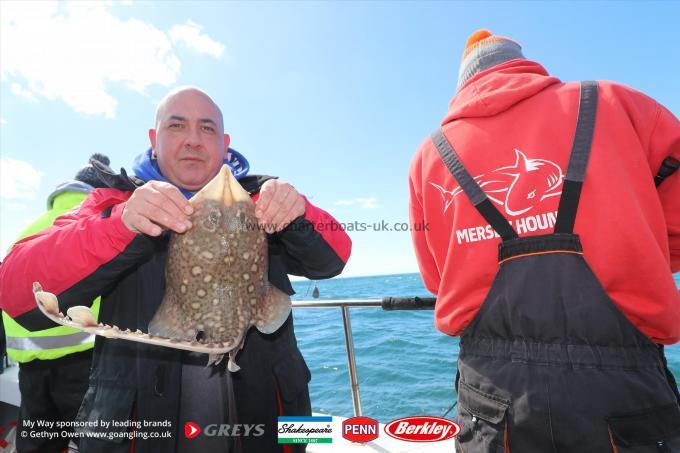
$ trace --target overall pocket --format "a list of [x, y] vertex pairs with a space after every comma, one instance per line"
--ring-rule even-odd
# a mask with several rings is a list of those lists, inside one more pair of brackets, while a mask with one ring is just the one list
[[456, 440], [457, 450], [464, 453], [509, 453], [508, 445], [506, 412], [511, 402], [507, 399], [485, 393], [459, 380], [458, 409], [456, 420], [462, 429]]
[[273, 371], [281, 397], [281, 402], [284, 414], [303, 415], [297, 412], [306, 408], [309, 399], [308, 392], [308, 384], [311, 379], [311, 374], [301, 354], [295, 347], [291, 354], [280, 359], [273, 365]]
[[680, 452], [680, 406], [675, 403], [669, 405], [607, 417], [610, 438], [613, 453], [671, 453]]
[[[132, 389], [112, 387], [99, 385], [90, 386], [83, 400], [76, 419], [79, 424], [75, 430], [81, 435], [80, 442], [86, 444], [92, 441], [112, 442], [117, 444], [128, 443], [130, 439], [126, 434], [129, 429], [128, 424], [131, 417], [135, 393]], [[103, 426], [102, 421], [106, 422], [109, 426]]]

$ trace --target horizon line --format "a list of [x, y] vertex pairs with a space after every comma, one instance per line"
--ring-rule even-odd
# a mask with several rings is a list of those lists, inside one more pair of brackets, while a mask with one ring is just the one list
[[356, 278], [377, 277], [391, 276], [412, 274], [416, 274], [420, 275], [419, 271], [411, 271], [409, 272], [399, 272], [384, 274], [376, 274], [354, 275], [340, 275], [326, 279], [313, 280], [305, 277], [295, 276], [290, 276], [290, 282], [307, 281], [324, 281], [342, 279]]

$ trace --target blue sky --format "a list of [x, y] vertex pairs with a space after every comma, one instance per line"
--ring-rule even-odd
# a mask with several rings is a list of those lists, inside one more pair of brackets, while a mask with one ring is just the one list
[[[114, 168], [129, 167], [135, 155], [146, 149], [156, 103], [174, 86], [192, 84], [209, 91], [223, 110], [232, 145], [249, 158], [253, 172], [281, 176], [342, 222], [407, 222], [407, 172], [410, 158], [421, 141], [438, 125], [455, 90], [459, 60], [468, 34], [481, 27], [519, 41], [527, 57], [540, 62], [561, 80], [614, 79], [648, 93], [678, 115], [680, 111], [680, 59], [678, 55], [680, 2], [541, 3], [489, 2], [301, 2], [297, 3], [145, 2], [48, 3], [3, 1], [0, 5], [0, 169], [0, 244], [2, 257], [18, 233], [45, 209], [45, 198], [59, 182], [71, 178], [93, 152], [109, 154]], [[352, 232], [354, 248], [345, 276], [411, 272], [418, 270], [407, 232]]]

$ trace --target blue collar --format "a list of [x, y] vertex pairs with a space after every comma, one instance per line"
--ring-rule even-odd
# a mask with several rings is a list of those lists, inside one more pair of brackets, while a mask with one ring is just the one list
[[[150, 148], [144, 152], [135, 157], [132, 168], [135, 176], [146, 182], [153, 180], [160, 181], [169, 182], [161, 173], [156, 159], [152, 154], [152, 149]], [[228, 148], [227, 156], [223, 162], [230, 167], [233, 175], [238, 180], [245, 176], [249, 170], [249, 164], [247, 159], [241, 154], [232, 148]], [[177, 186], [187, 199], [192, 197], [194, 193], [188, 190]]]

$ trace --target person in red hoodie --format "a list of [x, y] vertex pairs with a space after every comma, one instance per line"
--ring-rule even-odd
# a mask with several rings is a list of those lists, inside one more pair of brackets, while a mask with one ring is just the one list
[[[671, 273], [680, 270], [680, 172], [668, 175], [680, 157], [680, 121], [669, 111], [643, 93], [613, 82], [561, 82], [538, 63], [525, 59], [518, 43], [481, 29], [469, 38], [462, 61], [458, 88], [440, 128], [422, 143], [412, 160], [409, 178], [411, 223], [429, 225], [429, 229], [413, 229], [413, 242], [424, 284], [436, 296], [435, 327], [449, 335], [461, 337], [457, 380], [460, 433], [457, 446], [464, 452], [663, 452], [680, 451], [680, 410], [677, 386], [665, 363], [662, 346], [680, 341], [680, 297]], [[654, 178], [660, 170], [667, 178], [656, 187]]]

